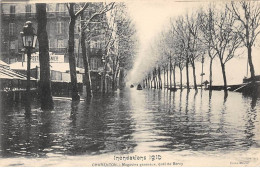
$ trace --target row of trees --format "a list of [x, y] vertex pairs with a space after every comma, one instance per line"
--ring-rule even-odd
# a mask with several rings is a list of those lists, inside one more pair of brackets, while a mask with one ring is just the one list
[[[154, 88], [162, 88], [161, 75], [161, 67], [164, 71], [164, 80], [165, 80], [164, 84], [168, 84], [169, 80], [169, 88], [176, 90], [175, 70], [179, 67], [180, 77], [180, 88], [183, 89], [182, 80], [182, 72], [185, 67], [186, 71], [187, 88], [190, 89], [189, 72], [189, 68], [192, 67], [194, 89], [197, 89], [195, 61], [204, 62], [204, 57], [208, 57], [210, 66], [209, 75], [209, 88], [211, 91], [212, 81], [212, 64], [214, 59], [218, 58], [221, 66], [224, 85], [225, 95], [227, 92], [226, 63], [236, 56], [239, 56], [237, 49], [246, 47], [247, 51], [248, 61], [250, 67], [251, 79], [253, 82], [255, 79], [255, 75], [254, 66], [252, 60], [252, 48], [260, 31], [259, 25], [260, 23], [260, 7], [258, 2], [248, 1], [244, 1], [240, 2], [231, 2], [221, 6], [218, 9], [217, 4], [211, 4], [206, 8], [191, 13], [184, 16], [180, 16], [176, 18], [171, 18], [170, 23], [170, 28], [163, 32], [157, 42], [156, 54], [160, 56], [156, 66], [151, 71], [144, 79], [144, 84], [151, 87], [151, 81], [154, 81]], [[173, 75], [173, 88], [172, 85], [172, 73]]]
[[[119, 68], [122, 67], [126, 69], [130, 69], [133, 58], [135, 54], [136, 44], [135, 28], [126, 12], [126, 6], [122, 3], [117, 3], [113, 2], [108, 4], [100, 3], [97, 4], [99, 8], [90, 16], [84, 15], [84, 11], [91, 7], [92, 3], [70, 3], [66, 4], [70, 18], [69, 28], [68, 33], [69, 33], [68, 48], [71, 83], [72, 89], [71, 93], [73, 102], [80, 99], [77, 85], [76, 66], [76, 62], [74, 48], [75, 40], [74, 36], [75, 32], [75, 26], [77, 19], [80, 19], [80, 41], [85, 71], [87, 97], [92, 97], [92, 86], [89, 68], [90, 46], [90, 42], [93, 30], [100, 29], [97, 25], [103, 22], [102, 17], [109, 12], [112, 19], [113, 17], [112, 25], [106, 22], [107, 26], [102, 28], [105, 31], [100, 31], [104, 35], [106, 44], [103, 50], [104, 52], [103, 57], [105, 62], [104, 69], [105, 75], [108, 62], [112, 61], [112, 71], [113, 83], [114, 85], [119, 73]], [[49, 59], [49, 51], [48, 38], [46, 28], [47, 23], [46, 4], [42, 3], [38, 3], [36, 6], [37, 19], [38, 27], [37, 32], [39, 43], [40, 72], [40, 85], [41, 107], [44, 110], [49, 110], [53, 109], [53, 103], [51, 89]]]

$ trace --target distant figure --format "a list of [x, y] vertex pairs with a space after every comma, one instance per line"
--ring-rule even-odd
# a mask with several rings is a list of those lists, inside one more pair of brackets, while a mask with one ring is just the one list
[[138, 90], [142, 90], [142, 88], [141, 84], [138, 84], [137, 89]]
[[205, 87], [205, 89], [208, 89], [208, 85], [209, 83], [207, 79], [204, 83]]

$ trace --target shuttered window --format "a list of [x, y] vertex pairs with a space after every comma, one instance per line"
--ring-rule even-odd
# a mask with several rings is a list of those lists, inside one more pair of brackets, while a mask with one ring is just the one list
[[64, 48], [64, 40], [57, 40], [57, 47], [60, 48]]
[[12, 35], [10, 36], [14, 35], [15, 31], [15, 23], [9, 23], [9, 35]]
[[10, 7], [10, 14], [15, 14], [15, 7], [16, 6], [12, 5]]
[[57, 34], [62, 34], [64, 31], [64, 22], [57, 22], [56, 28], [57, 30]]
[[26, 13], [31, 13], [31, 5], [26, 5], [25, 9], [26, 11]]

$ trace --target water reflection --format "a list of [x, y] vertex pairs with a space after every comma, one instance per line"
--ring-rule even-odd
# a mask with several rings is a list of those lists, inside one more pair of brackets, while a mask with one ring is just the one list
[[260, 147], [260, 139], [259, 132], [260, 126], [258, 115], [259, 111], [259, 98], [256, 96], [245, 96], [239, 93], [234, 93], [230, 92], [226, 100], [223, 92], [219, 91], [208, 92], [203, 90], [194, 91], [180, 90], [173, 92], [165, 90], [145, 90], [125, 89], [109, 95], [96, 96], [83, 102], [73, 102], [66, 100], [55, 101], [55, 107], [54, 111], [48, 112], [41, 112], [38, 101], [33, 100], [30, 104], [30, 112], [25, 111], [27, 110], [25, 103], [19, 103], [7, 105], [1, 108], [1, 115], [0, 126], [1, 124], [0, 155], [4, 157], [24, 156], [29, 157], [55, 157], [65, 155], [75, 155], [86, 154], [90, 155], [107, 153], [111, 152], [122, 153], [149, 152], [155, 151], [168, 152], [185, 151], [186, 154], [192, 154], [203, 151], [208, 151], [217, 153], [222, 152], [243, 151], [254, 147]]

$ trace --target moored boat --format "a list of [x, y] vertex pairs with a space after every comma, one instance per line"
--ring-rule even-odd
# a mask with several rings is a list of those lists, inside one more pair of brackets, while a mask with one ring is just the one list
[[137, 90], [142, 90], [142, 86], [139, 84], [138, 83]]

